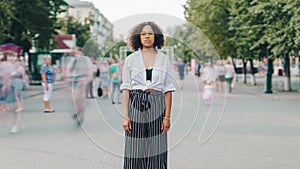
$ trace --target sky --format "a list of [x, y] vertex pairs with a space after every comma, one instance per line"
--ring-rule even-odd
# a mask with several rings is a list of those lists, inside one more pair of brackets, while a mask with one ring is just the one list
[[182, 6], [183, 5], [185, 4], [187, 0], [133, 0], [87, 0], [94, 3], [95, 7], [99, 9], [100, 11], [110, 22], [114, 22], [125, 17], [127, 17], [133, 15], [148, 13], [159, 13], [173, 16], [178, 18], [184, 20], [184, 10]]
[[156, 23], [164, 30], [175, 25], [181, 24], [185, 22], [184, 15], [184, 10], [183, 6], [187, 0], [126, 0], [87, 0], [94, 3], [96, 8], [98, 8], [101, 13], [114, 25], [114, 36], [118, 37], [119, 36], [127, 36], [131, 28], [137, 24], [146, 21], [153, 21]]

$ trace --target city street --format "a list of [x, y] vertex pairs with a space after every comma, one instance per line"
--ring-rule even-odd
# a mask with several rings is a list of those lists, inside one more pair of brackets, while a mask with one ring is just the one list
[[[236, 84], [231, 94], [215, 93], [212, 105], [208, 106], [202, 102], [200, 90], [200, 79], [189, 74], [186, 78], [183, 90], [178, 89], [173, 96], [173, 103], [171, 123], [172, 127], [169, 133], [169, 169], [299, 169], [300, 147], [300, 106], [299, 102], [300, 96], [299, 92], [274, 92], [274, 94], [263, 94], [262, 85], [256, 86], [244, 85], [241, 78]], [[71, 101], [71, 91], [66, 88], [66, 84], [56, 84], [51, 103], [52, 107], [56, 109], [55, 113], [43, 113], [42, 90], [41, 86], [31, 86], [26, 93], [22, 123], [21, 132], [17, 134], [9, 134], [13, 121], [13, 113], [0, 112], [0, 169], [121, 169], [123, 164], [124, 134], [122, 127], [122, 118], [121, 105], [112, 105], [109, 99], [105, 100], [101, 98], [93, 99], [88, 99], [87, 109], [82, 127], [77, 127], [75, 122], [71, 117], [72, 106]], [[11, 109], [15, 106], [11, 102], [9, 105]]]

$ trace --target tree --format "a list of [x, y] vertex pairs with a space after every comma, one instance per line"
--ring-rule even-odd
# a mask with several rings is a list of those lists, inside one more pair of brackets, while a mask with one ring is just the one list
[[220, 56], [224, 56], [225, 57], [230, 55], [234, 55], [235, 49], [231, 47], [233, 46], [229, 38], [232, 37], [232, 33], [229, 29], [229, 19], [231, 7], [231, 1], [215, 0], [189, 0], [185, 6], [184, 5], [185, 11], [185, 16], [188, 21], [193, 24], [200, 29], [205, 34], [215, 47]]
[[[12, 42], [22, 46], [24, 51], [29, 51], [31, 44], [32, 39], [36, 34], [40, 34], [37, 39], [38, 42], [37, 47], [44, 49], [49, 48], [50, 40], [52, 38], [52, 34], [55, 34], [55, 25], [57, 18], [57, 14], [62, 12], [67, 8], [67, 3], [63, 0], [16, 0], [8, 2], [7, 10], [2, 11], [6, 14], [0, 18], [0, 23], [6, 23], [2, 26], [7, 28], [3, 33], [3, 42]], [[5, 3], [5, 1], [1, 1], [1, 3]], [[13, 16], [10, 14], [13, 13]]]
[[0, 38], [0, 44], [5, 43], [5, 41], [3, 40], [10, 38], [11, 35], [6, 32], [8, 32], [10, 27], [11, 27], [11, 20], [16, 19], [13, 12], [14, 10], [14, 5], [13, 7], [14, 2], [12, 1], [10, 1], [0, 0]]
[[202, 62], [213, 62], [213, 60], [215, 60], [219, 59], [219, 55], [218, 54], [209, 40], [205, 35], [199, 28], [192, 24], [188, 23], [182, 25], [171, 28], [170, 27], [168, 31], [170, 35], [171, 36], [167, 38], [167, 45], [170, 46], [174, 46], [175, 48], [175, 55], [182, 59], [186, 62], [189, 62], [192, 58], [195, 59], [199, 60]]
[[263, 2], [255, 0], [256, 6], [255, 5], [256, 10], [261, 11], [264, 17], [263, 18], [264, 24], [261, 25], [266, 28], [262, 37], [257, 43], [267, 42], [268, 46], [267, 46], [273, 54], [275, 56], [283, 56], [285, 60], [285, 64], [284, 66], [285, 70], [285, 74], [287, 77], [287, 90], [292, 91], [291, 85], [290, 68], [290, 54], [295, 51], [299, 49], [299, 46], [297, 45], [299, 37], [297, 37], [297, 32], [299, 32], [299, 12], [300, 2], [299, 0], [291, 1], [277, 0], [273, 0], [269, 2]]
[[83, 53], [87, 56], [95, 58], [99, 58], [101, 56], [101, 52], [99, 48], [99, 44], [97, 43], [96, 42], [97, 39], [93, 38], [91, 38], [84, 44], [83, 49]]
[[[243, 63], [244, 83], [247, 83], [247, 72], [246, 67], [249, 60], [251, 68], [251, 72], [254, 81], [254, 85], [256, 85], [255, 77], [255, 73], [253, 65], [253, 59], [258, 59], [263, 57], [267, 53], [261, 53], [261, 51], [265, 51], [266, 47], [265, 43], [260, 44], [256, 44], [262, 36], [265, 29], [264, 27], [260, 26], [263, 22], [263, 15], [254, 8], [255, 4], [252, 0], [247, 0], [243, 1], [233, 1], [231, 10], [230, 14], [229, 29], [233, 31], [233, 36], [229, 39], [235, 47], [237, 56], [242, 59]], [[236, 72], [238, 72], [236, 67], [235, 66]]]
[[61, 31], [61, 33], [68, 34], [75, 34], [76, 36], [76, 45], [82, 47], [84, 46], [86, 42], [90, 39], [92, 34], [90, 30], [90, 28], [94, 21], [90, 18], [92, 18], [92, 16], [90, 16], [87, 18], [85, 18], [83, 23], [82, 23], [77, 19], [76, 19], [72, 16], [69, 15], [65, 18], [61, 18], [57, 23], [57, 27], [60, 27]]

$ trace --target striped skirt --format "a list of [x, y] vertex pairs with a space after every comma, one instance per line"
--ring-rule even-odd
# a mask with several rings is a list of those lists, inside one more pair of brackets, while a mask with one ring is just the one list
[[164, 101], [164, 93], [155, 90], [149, 93], [144, 92], [141, 90], [130, 90], [129, 108], [129, 112], [128, 112], [132, 127], [131, 133], [125, 133], [125, 142], [124, 165], [123, 169], [167, 169], [167, 133], [163, 133], [161, 129], [164, 113], [165, 106]]

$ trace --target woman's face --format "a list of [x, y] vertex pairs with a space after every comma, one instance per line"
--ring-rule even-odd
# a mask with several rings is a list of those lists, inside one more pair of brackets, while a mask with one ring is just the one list
[[47, 65], [50, 65], [51, 61], [51, 58], [48, 57], [46, 58], [44, 63]]
[[153, 43], [154, 45], [155, 37], [154, 39], [155, 35], [154, 32], [151, 26], [149, 25], [145, 25], [147, 26], [144, 26], [140, 34], [141, 44], [142, 42], [143, 48], [153, 48]]

